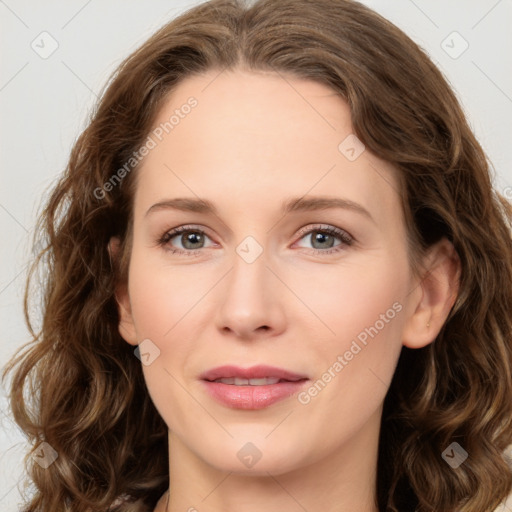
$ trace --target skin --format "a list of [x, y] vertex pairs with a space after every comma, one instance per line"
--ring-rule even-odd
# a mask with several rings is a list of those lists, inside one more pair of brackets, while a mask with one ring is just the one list
[[[452, 245], [444, 240], [432, 248], [423, 261], [429, 271], [417, 276], [411, 270], [395, 169], [366, 150], [352, 162], [337, 147], [353, 131], [348, 105], [328, 87], [315, 82], [282, 75], [241, 70], [220, 73], [213, 71], [184, 80], [168, 97], [153, 126], [164, 122], [193, 95], [199, 103], [145, 158], [138, 172], [134, 206], [133, 242], [127, 286], [119, 287], [120, 333], [133, 346], [148, 338], [161, 352], [151, 363], [142, 367], [150, 396], [169, 428], [170, 511], [341, 511], [375, 512], [376, 463], [382, 406], [402, 347], [420, 348], [434, 341], [456, 298], [459, 264]], [[312, 383], [322, 378], [362, 331], [377, 322], [395, 303], [401, 310], [307, 403], [301, 403], [296, 395], [258, 411], [236, 410], [216, 402], [205, 393], [199, 375], [206, 370], [226, 363], [246, 367], [264, 363], [309, 376]], [[362, 206], [372, 217], [344, 207], [281, 214], [284, 201], [301, 197], [326, 196], [347, 199]], [[168, 208], [148, 209], [157, 202], [180, 197], [209, 200], [216, 206], [217, 214], [181, 211]], [[170, 252], [171, 248], [191, 252], [181, 234], [161, 245], [157, 242], [164, 233], [184, 224], [205, 232], [205, 238], [194, 241], [195, 255]], [[353, 239], [352, 244], [327, 237], [339, 252], [326, 253], [326, 242], [321, 243], [301, 228], [320, 230], [331, 225], [347, 232]], [[235, 250], [246, 237], [251, 235], [264, 250], [254, 262], [248, 264]], [[236, 455], [248, 441], [257, 446], [262, 458], [249, 469]], [[155, 510], [165, 511], [167, 495], [163, 495]], [[113, 238], [110, 248], [115, 254], [117, 241]]]

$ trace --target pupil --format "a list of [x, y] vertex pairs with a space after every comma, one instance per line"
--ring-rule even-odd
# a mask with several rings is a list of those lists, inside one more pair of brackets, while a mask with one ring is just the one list
[[333, 246], [333, 242], [334, 240], [332, 236], [328, 234], [324, 233], [317, 232], [315, 236], [314, 237], [314, 241], [320, 243], [322, 246], [319, 248], [329, 248]]
[[190, 243], [191, 245], [199, 243], [202, 241], [202, 235], [198, 233], [186, 233], [182, 239], [183, 246], [187, 248], [191, 248], [193, 249], [197, 247], [189, 247]]

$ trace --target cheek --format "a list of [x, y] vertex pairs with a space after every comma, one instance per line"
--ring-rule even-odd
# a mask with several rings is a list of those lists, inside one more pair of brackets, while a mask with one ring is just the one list
[[308, 350], [316, 372], [312, 388], [302, 395], [300, 403], [325, 412], [331, 423], [341, 429], [348, 427], [344, 418], [337, 413], [341, 404], [348, 410], [359, 411], [361, 421], [370, 415], [384, 398], [392, 378], [401, 349], [401, 336], [405, 315], [405, 300], [409, 279], [407, 260], [387, 258], [381, 254], [358, 265], [348, 265], [326, 272], [327, 267], [319, 268], [317, 273], [310, 273], [307, 281], [302, 280], [303, 285], [297, 289], [297, 294], [305, 299], [310, 309], [317, 317], [310, 325], [311, 344]]
[[200, 268], [196, 265], [171, 265], [166, 263], [164, 258], [150, 254], [142, 249], [135, 248], [132, 254], [129, 277], [129, 291], [132, 313], [138, 342], [148, 339], [157, 346], [158, 357], [149, 365], [143, 365], [143, 371], [148, 388], [157, 408], [164, 398], [167, 403], [171, 397], [179, 398], [180, 388], [175, 379], [183, 381], [183, 374], [187, 373], [186, 362], [197, 350], [201, 335], [212, 316], [210, 299], [213, 287], [219, 279], [219, 272], [206, 267]]
[[180, 325], [187, 322], [187, 317], [197, 307], [201, 307], [201, 302], [212, 285], [215, 277], [200, 271], [193, 265], [170, 266], [165, 264], [160, 256], [158, 261], [150, 256], [134, 252], [131, 263], [129, 281], [129, 291], [133, 316], [137, 333], [139, 339], [148, 338], [158, 340], [163, 340], [172, 337], [172, 333], [178, 329]]
[[[293, 275], [288, 276], [289, 281], [294, 283], [294, 291], [305, 303], [310, 311], [316, 318], [317, 333], [322, 333], [322, 339], [328, 342], [325, 346], [341, 348], [346, 342], [377, 322], [377, 327], [382, 330], [380, 319], [381, 315], [389, 311], [386, 320], [391, 318], [392, 322], [386, 322], [386, 331], [393, 323], [395, 329], [399, 330], [400, 323], [394, 321], [399, 317], [395, 314], [397, 309], [401, 309], [402, 302], [406, 294], [408, 275], [398, 261], [384, 258], [380, 256], [355, 264], [342, 264], [338, 267], [320, 266], [307, 272], [300, 270]], [[309, 276], [305, 280], [304, 275]]]
[[190, 405], [190, 398], [180, 385], [183, 380], [180, 370], [183, 362], [194, 349], [194, 333], [188, 332], [187, 323], [193, 312], [194, 305], [200, 306], [198, 294], [205, 292], [189, 275], [185, 267], [171, 268], [151, 260], [151, 256], [135, 250], [132, 254], [129, 279], [129, 290], [133, 318], [138, 341], [150, 340], [149, 349], [151, 356], [149, 364], [142, 364], [142, 369], [148, 392], [159, 413], [166, 423], [175, 427], [186, 423], [187, 415], [187, 408], [181, 405]]

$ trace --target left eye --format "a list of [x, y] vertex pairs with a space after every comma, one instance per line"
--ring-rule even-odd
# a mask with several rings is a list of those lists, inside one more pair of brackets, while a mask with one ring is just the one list
[[341, 244], [341, 242], [335, 243], [337, 237], [329, 233], [321, 231], [313, 231], [306, 235], [301, 240], [310, 238], [309, 239], [313, 249], [329, 249]]
[[[347, 233], [331, 228], [316, 228], [314, 229], [310, 229], [304, 234], [300, 240], [308, 240], [314, 250], [319, 250], [332, 249], [341, 245], [350, 245], [353, 240]], [[304, 245], [300, 246], [304, 248]]]

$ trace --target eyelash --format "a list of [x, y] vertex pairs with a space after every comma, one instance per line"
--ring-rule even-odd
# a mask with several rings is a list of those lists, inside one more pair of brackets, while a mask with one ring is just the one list
[[[324, 250], [312, 248], [308, 250], [314, 252], [312, 253], [325, 255], [339, 252], [350, 246], [354, 243], [354, 238], [345, 231], [333, 226], [325, 226], [317, 225], [306, 228], [302, 228], [298, 233], [299, 240], [312, 233], [318, 232], [331, 235], [337, 238], [342, 242], [338, 245]], [[166, 232], [157, 240], [157, 244], [173, 254], [181, 254], [189, 256], [198, 256], [200, 251], [204, 248], [192, 250], [185, 250], [173, 248], [168, 246], [169, 242], [178, 235], [185, 233], [199, 233], [203, 235], [208, 236], [204, 230], [191, 226], [181, 226]]]

